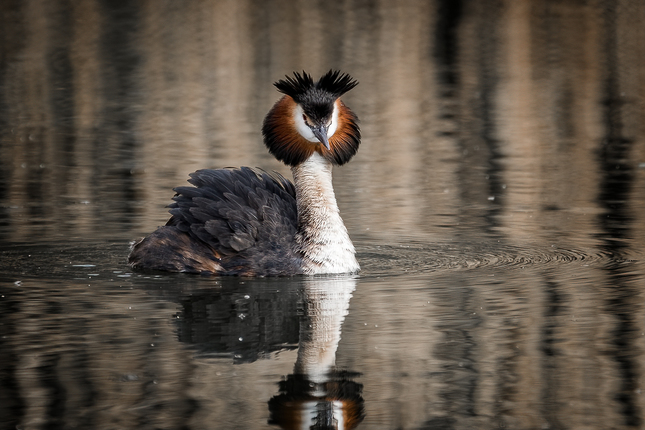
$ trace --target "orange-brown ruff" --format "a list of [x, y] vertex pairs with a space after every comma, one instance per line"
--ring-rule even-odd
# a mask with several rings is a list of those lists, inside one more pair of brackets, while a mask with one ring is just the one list
[[292, 113], [297, 104], [292, 97], [286, 95], [277, 102], [267, 115], [265, 119], [264, 128], [265, 135], [276, 142], [276, 149], [269, 149], [273, 155], [285, 153], [290, 155], [287, 161], [283, 160], [287, 165], [292, 165], [291, 160], [303, 160], [309, 158], [313, 152], [317, 152], [334, 164], [341, 165], [353, 157], [359, 146], [360, 133], [357, 123], [357, 117], [344, 104], [340, 99], [335, 101], [335, 107], [339, 113], [338, 121], [341, 127], [329, 139], [330, 151], [322, 145], [313, 145], [301, 135], [293, 132], [295, 127]]
[[278, 174], [248, 167], [197, 171], [190, 175], [189, 186], [177, 187], [169, 211], [172, 215], [168, 222], [148, 236], [133, 243], [128, 262], [133, 268], [198, 273], [253, 276], [287, 276], [301, 274], [352, 273], [360, 269], [355, 257], [355, 250], [340, 216], [332, 185], [332, 166], [346, 164], [357, 151], [361, 140], [357, 117], [338, 97], [358, 85], [349, 75], [331, 70], [315, 82], [307, 73], [297, 73], [274, 84], [284, 95], [267, 114], [262, 129], [265, 144], [275, 157], [291, 167], [294, 184]]

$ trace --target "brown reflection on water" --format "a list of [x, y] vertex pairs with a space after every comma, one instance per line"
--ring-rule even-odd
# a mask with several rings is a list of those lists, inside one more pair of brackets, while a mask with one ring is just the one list
[[559, 267], [552, 270], [533, 268], [444, 273], [406, 282], [406, 288], [391, 282], [367, 281], [355, 292], [350, 313], [344, 325], [338, 364], [363, 372], [366, 428], [586, 428], [640, 428], [644, 404], [640, 392], [643, 379], [642, 358], [645, 342], [642, 328], [645, 321], [642, 300], [642, 264], [624, 262], [616, 267]]
[[[33, 1], [5, 3], [2, 73], [2, 153], [3, 225], [3, 237], [15, 240], [71, 234], [87, 234], [99, 225], [109, 225], [111, 231], [146, 232], [163, 222], [171, 187], [182, 184], [190, 171], [200, 168], [248, 164], [289, 172], [266, 153], [258, 131], [264, 114], [278, 96], [270, 83], [291, 70], [306, 69], [316, 74], [330, 68], [342, 68], [357, 77], [361, 84], [346, 100], [362, 118], [364, 142], [354, 163], [336, 171], [337, 190], [350, 232], [382, 236], [427, 234], [443, 239], [478, 232], [518, 241], [544, 239], [592, 244], [602, 168], [597, 155], [615, 143], [616, 123], [621, 122], [621, 138], [630, 142], [622, 168], [633, 171], [628, 183], [643, 183], [643, 133], [639, 100], [643, 93], [642, 5], [634, 1], [611, 2], [606, 8], [594, 3], [522, 2], [407, 2], [381, 5], [340, 3], [331, 5], [277, 2], [200, 2], [187, 5], [82, 1], [74, 3]], [[634, 207], [644, 207], [643, 188], [638, 186], [627, 197]]]
[[595, 245], [602, 171], [611, 167], [598, 161], [618, 142], [615, 124], [620, 121], [620, 138], [629, 141], [619, 168], [630, 171], [626, 184], [640, 184], [624, 197], [642, 226], [644, 145], [640, 101], [643, 91], [642, 5], [632, 0], [608, 4], [519, 1], [459, 2], [311, 5], [300, 2], [204, 2], [185, 5], [149, 2], [47, 2], [35, 0], [3, 4], [2, 106], [1, 183], [3, 238], [13, 240], [94, 234], [98, 225], [125, 238], [164, 223], [171, 188], [184, 183], [188, 173], [198, 168], [255, 164], [289, 173], [266, 153], [259, 134], [262, 117], [278, 96], [271, 83], [290, 71], [305, 69], [315, 74], [338, 67], [357, 77], [361, 85], [345, 99], [361, 117], [364, 140], [358, 155], [349, 166], [335, 170], [337, 192], [350, 232], [381, 236], [422, 234], [439, 240], [474, 234], [499, 236], [514, 242], [537, 241]]
[[174, 347], [175, 341], [171, 320], [174, 309], [166, 304], [142, 300], [142, 293], [118, 289], [106, 292], [104, 283], [83, 284], [76, 282], [26, 282], [19, 286], [0, 285], [2, 318], [3, 356], [0, 362], [3, 378], [1, 391], [0, 421], [4, 427], [40, 428], [44, 425], [55, 428], [77, 427], [82, 428], [180, 428], [195, 410], [195, 400], [191, 392], [195, 369], [190, 363], [190, 353]]
[[[368, 267], [392, 267], [391, 279], [378, 279], [368, 269], [359, 280], [337, 353], [341, 365], [364, 374], [365, 428], [467, 428], [503, 425], [515, 428], [637, 428], [643, 426], [643, 264], [645, 228], [645, 5], [640, 1], [430, 1], [364, 2], [249, 1], [155, 2], [8, 0], [0, 5], [0, 252], [19, 242], [59, 242], [61, 250], [77, 248], [77, 239], [106, 239], [124, 244], [165, 222], [172, 187], [184, 184], [188, 174], [197, 168], [249, 165], [290, 173], [267, 153], [259, 136], [263, 116], [279, 96], [271, 83], [292, 71], [305, 69], [315, 75], [337, 67], [361, 81], [344, 99], [360, 117], [364, 140], [354, 161], [334, 171], [336, 191], [345, 222]], [[17, 299], [3, 303], [3, 374], [8, 375], [0, 404], [27, 419], [60, 418], [58, 395], [65, 390], [69, 402], [63, 418], [80, 426], [97, 422], [134, 427], [161, 425], [143, 412], [166, 404], [167, 424], [233, 422], [242, 415], [264, 424], [279, 378], [292, 372], [296, 353], [282, 350], [283, 359], [232, 365], [183, 350], [189, 336], [171, 328], [176, 305], [149, 308], [137, 319], [112, 320], [131, 302], [149, 303], [147, 294], [106, 296], [77, 285], [53, 286], [45, 281], [26, 290], [5, 286]], [[428, 252], [429, 263], [408, 277], [402, 275], [406, 254], [379, 254], [375, 247], [392, 243], [405, 244], [413, 239], [418, 253], [437, 242], [451, 246], [449, 270], [441, 271], [440, 254]], [[32, 262], [21, 254], [20, 272], [8, 270], [16, 261], [0, 260], [3, 279], [29, 275]], [[566, 264], [536, 258], [546, 248], [582, 256]], [[188, 295], [177, 300], [186, 310], [208, 305], [215, 314], [226, 307]], [[213, 322], [193, 320], [194, 336], [207, 338]], [[39, 276], [53, 263], [58, 275], [66, 270], [56, 258], [38, 263]], [[162, 348], [145, 346], [155, 332], [166, 340]], [[487, 267], [468, 270], [471, 261], [493, 261]], [[280, 347], [257, 342], [268, 355]], [[166, 382], [156, 386], [152, 374], [164, 374]], [[131, 399], [142, 411], [127, 408]], [[78, 371], [76, 361], [90, 363]], [[516, 261], [507, 255], [519, 249]]]
[[[261, 428], [270, 418], [276, 423], [289, 423], [301, 406], [340, 402], [332, 407], [364, 418], [364, 428], [466, 428], [481, 427], [534, 428], [546, 426], [562, 428], [637, 428], [642, 424], [642, 359], [645, 346], [642, 283], [643, 263], [629, 262], [585, 265], [573, 262], [545, 270], [535, 267], [496, 269], [454, 270], [410, 278], [368, 279], [360, 282], [348, 310], [347, 305], [355, 280], [341, 284], [333, 280], [212, 280], [186, 276], [156, 279], [104, 277], [103, 271], [86, 282], [26, 280], [20, 285], [0, 284], [2, 357], [1, 422], [36, 427], [41, 423], [97, 428], [116, 426], [128, 428]], [[99, 268], [77, 269], [91, 274]]]

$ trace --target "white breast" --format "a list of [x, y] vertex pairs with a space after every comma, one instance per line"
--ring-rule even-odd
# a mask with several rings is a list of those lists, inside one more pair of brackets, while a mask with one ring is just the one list
[[311, 274], [350, 273], [358, 272], [360, 268], [355, 258], [355, 250], [339, 212], [332, 185], [331, 163], [315, 151], [308, 160], [301, 164], [292, 168], [296, 190], [296, 196], [298, 208], [299, 224], [296, 240], [300, 249], [304, 256], [304, 273]]

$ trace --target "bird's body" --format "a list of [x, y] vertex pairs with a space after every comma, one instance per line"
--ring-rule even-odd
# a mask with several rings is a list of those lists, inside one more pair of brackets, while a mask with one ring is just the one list
[[338, 98], [357, 84], [350, 76], [330, 71], [316, 83], [305, 73], [279, 81], [274, 85], [286, 95], [276, 103], [265, 119], [263, 129], [264, 140], [271, 153], [279, 160], [290, 166], [294, 179], [292, 183], [280, 175], [246, 167], [234, 169], [200, 170], [191, 174], [189, 181], [193, 186], [178, 187], [170, 209], [171, 217], [167, 224], [132, 245], [128, 263], [134, 268], [199, 273], [252, 276], [278, 276], [353, 273], [359, 270], [354, 248], [340, 215], [332, 185], [332, 166], [346, 163], [357, 151], [361, 139], [356, 117]]

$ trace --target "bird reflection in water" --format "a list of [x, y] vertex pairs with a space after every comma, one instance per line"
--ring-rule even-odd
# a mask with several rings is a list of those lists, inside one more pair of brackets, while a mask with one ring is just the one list
[[353, 380], [359, 373], [336, 370], [335, 365], [336, 353], [341, 336], [341, 327], [348, 310], [349, 302], [357, 281], [350, 277], [306, 279], [302, 294], [303, 311], [300, 320], [299, 348], [293, 374], [289, 375], [279, 383], [280, 393], [269, 401], [270, 418], [268, 423], [277, 425], [284, 429], [313, 429], [317, 430], [330, 429], [338, 430], [355, 428], [364, 418], [363, 399], [361, 395], [362, 385]]

